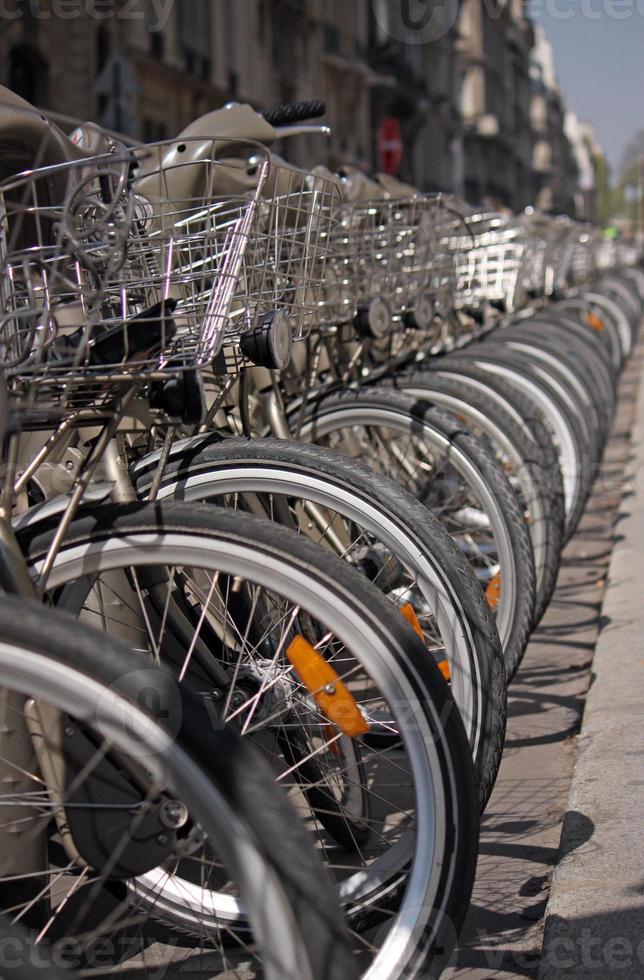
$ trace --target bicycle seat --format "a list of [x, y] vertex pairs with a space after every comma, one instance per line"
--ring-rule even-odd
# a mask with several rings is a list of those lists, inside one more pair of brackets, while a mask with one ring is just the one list
[[340, 167], [337, 172], [341, 180], [344, 199], [349, 203], [357, 203], [385, 199], [386, 195], [383, 187], [378, 183], [370, 178], [356, 167], [347, 164]]

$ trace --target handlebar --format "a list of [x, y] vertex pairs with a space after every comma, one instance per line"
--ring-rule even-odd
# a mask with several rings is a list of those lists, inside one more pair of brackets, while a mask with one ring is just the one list
[[268, 123], [274, 127], [288, 126], [296, 123], [321, 117], [326, 114], [326, 105], [324, 101], [317, 99], [305, 101], [291, 102], [264, 110], [260, 113]]

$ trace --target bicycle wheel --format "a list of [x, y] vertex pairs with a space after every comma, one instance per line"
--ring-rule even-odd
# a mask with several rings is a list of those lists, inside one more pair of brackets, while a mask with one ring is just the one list
[[494, 353], [485, 349], [485, 345], [481, 345], [474, 351], [450, 355], [445, 365], [466, 361], [485, 371], [492, 377], [498, 376], [534, 401], [547, 420], [555, 440], [563, 481], [566, 522], [565, 540], [567, 541], [577, 527], [591, 486], [591, 467], [589, 459], [590, 453], [585, 441], [577, 416], [542, 377], [535, 377], [530, 365], [516, 355], [512, 357], [502, 353]]
[[[334, 877], [368, 977], [398, 977], [434, 961], [440, 948], [450, 950], [467, 907], [476, 860], [478, 817], [477, 791], [469, 745], [449, 689], [418, 638], [400, 615], [362, 575], [287, 528], [230, 510], [173, 503], [99, 508], [74, 521], [58, 554], [48, 585], [48, 599], [172, 666], [179, 679], [203, 697], [217, 716], [252, 740], [295, 803]], [[185, 932], [189, 926], [183, 885], [160, 886], [155, 876], [137, 882], [137, 901], [161, 892], [166, 920]], [[32, 570], [37, 571], [56, 530], [27, 526], [19, 537]], [[196, 897], [199, 911], [229, 906], [230, 897], [204, 885]], [[365, 930], [378, 928], [377, 947]], [[327, 701], [341, 694], [337, 709]]]
[[566, 300], [560, 308], [565, 312], [571, 310], [578, 314], [596, 330], [609, 352], [614, 373], [619, 374], [624, 358], [624, 349], [630, 337], [630, 330], [622, 311], [613, 303], [598, 293], [585, 292], [579, 296]]
[[347, 390], [322, 396], [310, 406], [301, 429], [301, 438], [330, 448], [361, 461], [392, 478], [423, 502], [442, 523], [469, 562], [494, 608], [508, 676], [512, 677], [524, 652], [532, 626], [536, 598], [534, 561], [529, 534], [519, 506], [503, 471], [458, 420], [428, 403], [382, 387], [369, 386], [358, 390]]
[[[194, 439], [176, 448], [163, 476], [158, 498], [202, 501], [252, 510], [304, 533], [363, 572], [398, 608], [409, 614], [410, 605], [427, 649], [440, 664], [447, 659], [452, 693], [461, 713], [479, 776], [481, 806], [488, 800], [500, 763], [505, 728], [506, 696], [503, 657], [494, 621], [484, 596], [461, 553], [427, 509], [396, 484], [366, 468], [319, 447], [284, 440], [228, 438], [213, 443], [212, 438], [200, 447]], [[139, 494], [144, 500], [154, 478], [157, 454], [136, 464], [132, 475]]]
[[621, 278], [632, 288], [635, 295], [639, 298], [640, 304], [640, 317], [644, 303], [644, 272], [639, 267], [629, 267], [621, 270]]
[[[630, 324], [634, 327], [641, 316], [642, 310], [641, 298], [633, 281], [616, 275], [603, 276], [595, 286], [596, 290], [614, 301], [623, 309], [629, 320]], [[632, 328], [631, 333], [631, 343], [634, 338]]]
[[450, 359], [443, 357], [423, 362], [423, 369], [445, 378], [456, 379], [465, 392], [472, 391], [483, 394], [506, 412], [527, 440], [532, 439], [538, 446], [542, 455], [554, 506], [563, 508], [564, 493], [562, 477], [554, 434], [548, 421], [535, 402], [527, 395], [498, 376], [493, 376], [467, 359]]
[[232, 905], [206, 927], [204, 914], [195, 924], [196, 944], [216, 974], [244, 962], [276, 980], [285, 976], [328, 977], [330, 969], [338, 980], [352, 967], [347, 939], [332, 890], [289, 807], [248, 745], [232, 732], [209, 724], [205, 706], [176, 684], [166, 671], [68, 616], [4, 596], [0, 600], [1, 739], [0, 765], [3, 785], [3, 838], [0, 848], [0, 903], [6, 916], [22, 925], [37, 914], [38, 942], [57, 943], [70, 961], [98, 976], [145, 967], [145, 947], [150, 938], [152, 899], [147, 909], [130, 901], [139, 881], [154, 872], [167, 880], [215, 880], [221, 890], [243, 899], [245, 915], [235, 915]]
[[588, 371], [593, 380], [596, 396], [603, 411], [612, 417], [616, 398], [616, 385], [609, 357], [604, 346], [596, 339], [595, 332], [569, 316], [553, 314], [544, 313], [536, 315], [528, 321], [523, 321], [512, 324], [507, 328], [515, 337], [526, 339], [532, 344], [553, 344], [558, 350], [562, 344], [570, 363], [577, 366], [578, 370]]
[[487, 351], [529, 368], [533, 376], [555, 390], [561, 400], [578, 421], [588, 458], [591, 481], [595, 475], [603, 452], [605, 422], [594, 396], [576, 372], [566, 364], [562, 356], [558, 358], [545, 349], [525, 342], [509, 339], [503, 342], [488, 342], [484, 345]]
[[434, 371], [416, 371], [400, 374], [393, 380], [397, 388], [418, 399], [427, 399], [456, 415], [495, 457], [506, 473], [517, 495], [521, 508], [526, 514], [533, 550], [536, 573], [537, 598], [533, 628], [538, 623], [548, 604], [556, 584], [563, 541], [564, 518], [562, 497], [552, 493], [549, 462], [532, 436], [518, 425], [504, 407], [484, 393], [471, 388], [465, 390], [461, 380], [443, 376]]

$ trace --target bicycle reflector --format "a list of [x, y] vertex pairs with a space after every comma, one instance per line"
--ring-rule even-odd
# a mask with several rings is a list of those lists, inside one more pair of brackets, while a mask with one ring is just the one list
[[353, 696], [334, 669], [314, 647], [303, 637], [298, 634], [286, 650], [287, 657], [293, 666], [301, 681], [313, 697], [323, 714], [345, 735], [354, 737], [366, 734], [369, 728]]
[[597, 332], [602, 332], [605, 328], [605, 324], [602, 318], [596, 314], [592, 312], [588, 312], [586, 316], [586, 322]]
[[490, 580], [486, 588], [486, 598], [491, 609], [495, 610], [498, 606], [501, 598], [501, 573], [497, 573]]
[[[400, 612], [423, 642], [425, 642], [425, 637], [421, 626], [415, 611], [410, 602], [401, 607]], [[451, 679], [451, 674], [448, 660], [445, 657], [444, 659], [435, 661], [444, 679], [448, 681]]]

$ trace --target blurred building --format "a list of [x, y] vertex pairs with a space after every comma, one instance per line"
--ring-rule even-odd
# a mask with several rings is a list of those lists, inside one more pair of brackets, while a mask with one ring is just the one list
[[553, 50], [542, 29], [539, 25], [535, 30], [535, 43], [532, 51], [531, 64], [532, 92], [531, 119], [534, 138], [533, 159], [534, 187], [534, 199], [537, 206], [545, 210], [560, 213], [575, 214], [579, 172], [579, 165], [565, 127], [566, 107], [556, 75]]
[[591, 125], [579, 119], [573, 111], [567, 111], [565, 117], [565, 132], [572, 149], [577, 168], [577, 178], [575, 192], [575, 215], [581, 218], [603, 224], [608, 216], [608, 189], [607, 185], [608, 170], [604, 154]]
[[[565, 106], [555, 76], [552, 52], [542, 32], [525, 17], [521, 0], [446, 0], [431, 7], [431, 38], [424, 44], [414, 25], [401, 24], [401, 0], [127, 0], [92, 0], [93, 16], [53, 16], [63, 8], [49, 0], [31, 4], [3, 0], [5, 12], [0, 27], [0, 57], [5, 68], [0, 80], [36, 104], [75, 117], [96, 119], [104, 125], [148, 141], [174, 136], [195, 117], [234, 99], [261, 107], [295, 99], [324, 97], [332, 136], [310, 135], [279, 148], [300, 164], [353, 162], [372, 170], [390, 169], [423, 189], [453, 191], [472, 200], [519, 209], [535, 201], [551, 210], [589, 209], [588, 164], [580, 143], [574, 151], [565, 129]], [[584, 188], [577, 188], [577, 171], [583, 171]]]
[[462, 68], [461, 113], [464, 130], [465, 196], [472, 201], [491, 201], [519, 211], [533, 200], [530, 62], [530, 54], [534, 38], [532, 26], [524, 16], [521, 0], [463, 0], [460, 15], [458, 44]]

